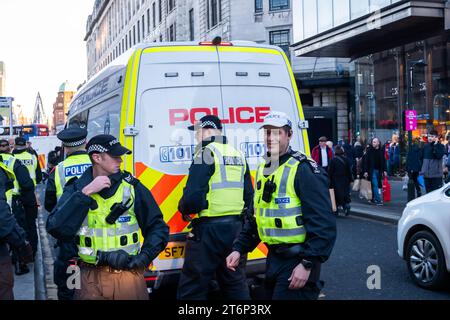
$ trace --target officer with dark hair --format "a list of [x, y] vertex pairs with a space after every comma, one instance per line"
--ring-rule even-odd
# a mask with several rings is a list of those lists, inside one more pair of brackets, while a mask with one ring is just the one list
[[[77, 250], [81, 272], [81, 288], [75, 291], [75, 299], [86, 300], [92, 299], [139, 300], [149, 298], [143, 274], [150, 264], [166, 246], [169, 238], [169, 229], [156, 202], [151, 193], [141, 182], [129, 173], [121, 170], [122, 156], [131, 154], [130, 150], [122, 146], [116, 138], [110, 135], [99, 135], [90, 139], [86, 147], [93, 166], [88, 168], [79, 179], [73, 178], [66, 183], [63, 193], [55, 208], [48, 217], [47, 229], [50, 234], [59, 240], [65, 242], [75, 241], [79, 250]], [[141, 247], [141, 234], [144, 239]]]
[[[70, 126], [57, 134], [58, 139], [62, 141], [64, 152], [67, 156], [65, 160], [59, 163], [50, 173], [47, 184], [45, 194], [45, 209], [50, 212], [56, 207], [57, 202], [62, 195], [64, 187], [69, 180], [75, 177], [78, 178], [91, 166], [91, 162], [86, 150], [86, 138], [88, 133], [86, 129], [75, 126]], [[58, 300], [69, 300], [73, 299], [74, 290], [67, 287], [67, 279], [71, 275], [67, 273], [67, 269], [70, 265], [70, 260], [77, 256], [77, 250], [75, 242], [69, 242], [57, 241], [58, 248], [57, 257], [54, 263], [54, 281], [58, 288]]]
[[231, 251], [233, 242], [242, 229], [243, 219], [246, 215], [252, 212], [253, 189], [248, 165], [243, 154], [228, 143], [227, 138], [222, 135], [222, 124], [219, 118], [213, 115], [208, 115], [201, 118], [199, 122], [188, 128], [196, 131], [197, 145], [193, 162], [189, 170], [189, 176], [178, 208], [185, 220], [189, 220], [191, 214], [199, 214], [192, 222], [193, 227], [187, 242], [185, 259], [178, 287], [178, 298], [185, 300], [206, 300], [208, 296], [208, 288], [211, 280], [216, 279], [224, 296], [229, 299], [242, 300], [250, 299], [249, 291], [245, 275], [246, 256], [242, 255], [234, 273], [228, 270], [225, 263], [225, 258]]
[[13, 172], [8, 169], [2, 162], [0, 165], [0, 300], [13, 300], [14, 298], [13, 290], [14, 282], [14, 278], [9, 251], [10, 247], [15, 250], [18, 261], [23, 265], [32, 262], [33, 258], [33, 252], [31, 246], [25, 238], [25, 233], [22, 228], [18, 225], [13, 215], [7, 202], [6, 193], [8, 189], [13, 188]]
[[293, 300], [309, 300], [318, 299], [320, 291], [323, 285], [320, 279], [321, 264], [326, 261], [331, 253], [336, 237], [336, 222], [332, 211], [327, 176], [323, 169], [303, 154], [292, 150], [289, 145], [293, 134], [292, 123], [285, 113], [273, 111], [263, 119], [264, 137], [268, 152], [263, 162], [258, 168], [255, 181], [255, 194], [254, 198], [255, 218], [247, 223], [233, 247], [233, 252], [226, 258], [228, 269], [235, 270], [238, 265], [241, 255], [252, 251], [262, 240], [268, 247], [266, 278], [266, 285], [272, 299]]
[[[0, 142], [0, 156], [2, 157], [4, 165], [15, 174], [14, 184], [14, 188], [8, 191], [12, 194], [12, 199], [11, 208], [16, 220], [23, 229], [29, 233], [27, 238], [31, 241], [29, 236], [33, 237], [33, 234], [36, 240], [32, 241], [37, 243], [37, 233], [34, 234], [33, 223], [37, 216], [37, 206], [35, 194], [35, 186], [26, 167], [15, 156], [10, 153], [10, 146], [8, 140], [2, 139]], [[15, 266], [15, 272], [18, 276], [29, 272], [28, 265], [19, 262], [13, 250], [13, 262]]]

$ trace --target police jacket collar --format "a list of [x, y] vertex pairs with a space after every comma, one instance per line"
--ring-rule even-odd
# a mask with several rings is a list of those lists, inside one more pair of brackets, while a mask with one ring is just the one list
[[[124, 172], [120, 171], [119, 172], [112, 175], [108, 176], [110, 178], [111, 182], [111, 187], [106, 189], [104, 189], [98, 193], [102, 198], [107, 199], [113, 196], [117, 190], [124, 176]], [[89, 166], [77, 182], [77, 189], [81, 191], [81, 190], [91, 182], [93, 181], [93, 168]]]
[[200, 147], [202, 150], [209, 144], [214, 142], [222, 144], [227, 144], [227, 138], [224, 136], [213, 136], [208, 139], [209, 140], [203, 140], [200, 145], [199, 143], [196, 147], [194, 151], [194, 154], [196, 154], [199, 150]]
[[14, 149], [12, 153], [15, 154], [19, 154], [24, 152], [28, 152], [28, 149], [24, 149], [18, 150], [19, 149]]
[[[280, 157], [279, 160], [279, 166], [283, 165], [286, 162], [292, 157], [292, 155], [296, 153], [297, 152], [293, 151], [291, 147], [289, 145], [287, 152]], [[267, 154], [263, 157], [266, 163], [265, 162], [265, 167], [270, 167], [271, 163], [270, 154], [268, 151]]]
[[87, 152], [83, 150], [79, 150], [81, 151], [77, 151], [72, 153], [68, 155], [67, 155], [66, 159], [72, 156], [80, 155], [85, 154], [87, 154]]
[[224, 136], [212, 136], [207, 140], [203, 140], [202, 143], [202, 148], [206, 147], [209, 144], [213, 142], [214, 142], [222, 144], [227, 144], [227, 138]]

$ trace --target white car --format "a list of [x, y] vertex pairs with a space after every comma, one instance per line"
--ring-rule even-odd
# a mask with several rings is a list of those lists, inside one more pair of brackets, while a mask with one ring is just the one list
[[424, 288], [431, 289], [438, 289], [446, 286], [449, 278], [450, 268], [450, 183], [445, 185], [441, 188], [414, 200], [408, 203], [398, 224], [397, 234], [398, 248], [398, 254], [406, 261], [409, 273], [415, 283]]

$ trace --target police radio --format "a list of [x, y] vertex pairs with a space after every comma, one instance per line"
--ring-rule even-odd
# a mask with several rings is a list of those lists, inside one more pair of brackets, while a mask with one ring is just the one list
[[114, 203], [110, 210], [110, 212], [106, 218], [105, 217], [105, 221], [109, 224], [114, 224], [119, 217], [132, 207], [133, 203], [129, 203], [132, 202], [131, 197], [125, 204], [121, 202], [119, 203]]
[[272, 198], [272, 194], [276, 191], [276, 184], [272, 181], [274, 181], [274, 176], [272, 176], [271, 180], [267, 180], [264, 185], [263, 191], [262, 200], [268, 203], [271, 202]]

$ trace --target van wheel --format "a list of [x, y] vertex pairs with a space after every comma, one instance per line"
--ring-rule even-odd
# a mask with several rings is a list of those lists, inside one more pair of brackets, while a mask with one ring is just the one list
[[406, 260], [409, 273], [414, 282], [421, 287], [427, 289], [439, 289], [443, 287], [447, 284], [449, 276], [447, 272], [444, 253], [441, 246], [435, 235], [428, 231], [419, 231], [412, 236], [408, 242]]

